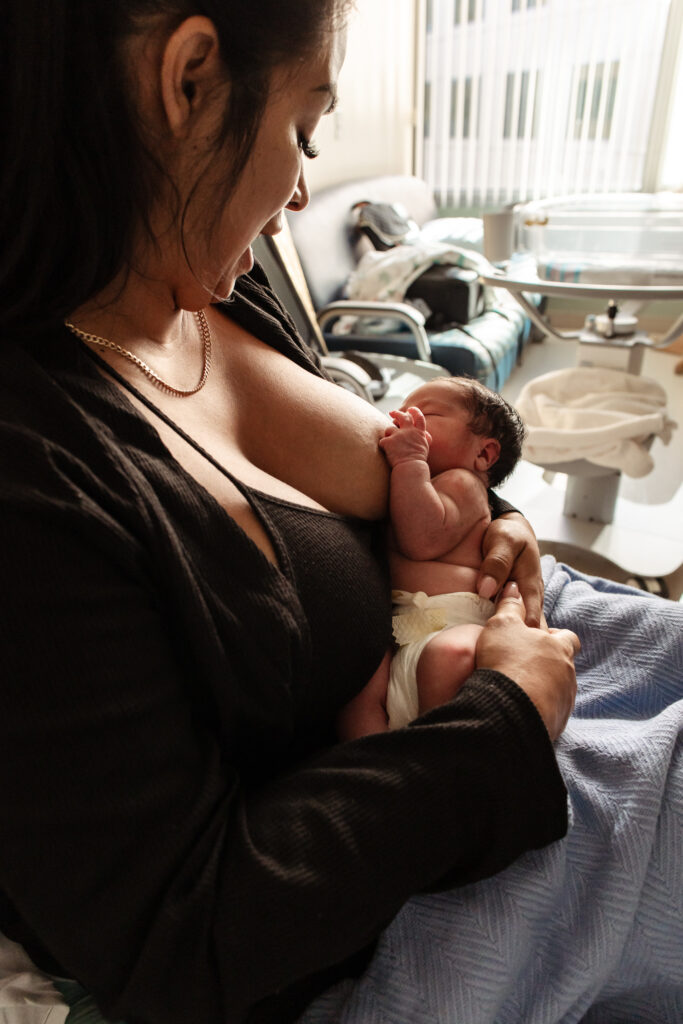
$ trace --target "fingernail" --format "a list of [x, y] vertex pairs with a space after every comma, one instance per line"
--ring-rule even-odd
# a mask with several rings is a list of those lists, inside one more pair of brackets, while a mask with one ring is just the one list
[[497, 582], [492, 576], [484, 576], [482, 579], [478, 589], [479, 595], [484, 598], [491, 599], [495, 595], [497, 588]]
[[503, 597], [519, 598], [520, 594], [518, 586], [515, 581], [511, 581], [506, 584], [503, 593]]

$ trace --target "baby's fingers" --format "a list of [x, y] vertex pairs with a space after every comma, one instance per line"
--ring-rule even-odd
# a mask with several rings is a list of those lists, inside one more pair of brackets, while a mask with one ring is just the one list
[[412, 426], [413, 422], [411, 417], [407, 412], [400, 410], [395, 410], [390, 413], [390, 415], [397, 428], [399, 428], [406, 426]]
[[409, 407], [407, 412], [410, 417], [413, 426], [423, 432], [426, 432], [426, 422], [423, 412], [417, 407]]

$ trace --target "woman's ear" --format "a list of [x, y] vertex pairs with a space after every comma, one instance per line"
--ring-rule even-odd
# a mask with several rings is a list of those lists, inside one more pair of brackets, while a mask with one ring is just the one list
[[191, 124], [193, 117], [203, 106], [209, 92], [214, 88], [220, 74], [221, 66], [218, 37], [213, 22], [208, 18], [197, 15], [185, 19], [168, 39], [164, 48], [161, 64], [161, 98], [167, 122], [173, 134], [178, 137], [182, 136]]
[[488, 438], [479, 442], [474, 467], [476, 471], [487, 472], [499, 459], [501, 446], [499, 441], [493, 438]]

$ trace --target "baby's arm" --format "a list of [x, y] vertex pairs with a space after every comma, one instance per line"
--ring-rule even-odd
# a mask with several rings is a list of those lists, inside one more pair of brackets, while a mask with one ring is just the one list
[[401, 553], [412, 560], [429, 560], [438, 558], [459, 544], [478, 521], [489, 513], [485, 486], [470, 470], [455, 468], [432, 478], [427, 460], [431, 438], [427, 430], [424, 417], [419, 409], [412, 407], [408, 410], [391, 412], [394, 426], [387, 429], [380, 445], [392, 469], [390, 487], [390, 515], [396, 543]]
[[388, 717], [386, 709], [386, 701], [391, 655], [388, 651], [378, 668], [364, 688], [340, 712], [337, 719], [337, 733], [341, 741], [356, 739], [369, 734], [388, 731]]

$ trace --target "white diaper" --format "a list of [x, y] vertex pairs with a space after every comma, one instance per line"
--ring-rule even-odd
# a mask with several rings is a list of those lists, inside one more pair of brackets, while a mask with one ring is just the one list
[[456, 625], [469, 624], [484, 625], [495, 611], [493, 602], [474, 593], [460, 592], [428, 596], [423, 592], [412, 593], [395, 589], [392, 593], [393, 613], [392, 623], [394, 638], [400, 646], [392, 659], [387, 695], [387, 709], [390, 729], [400, 728], [417, 717], [419, 712], [416, 679], [417, 665], [422, 652], [430, 640], [445, 628]]

